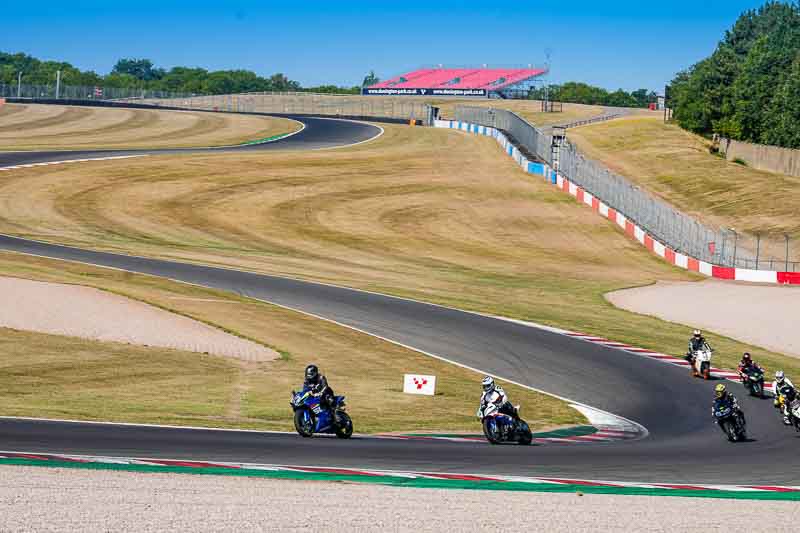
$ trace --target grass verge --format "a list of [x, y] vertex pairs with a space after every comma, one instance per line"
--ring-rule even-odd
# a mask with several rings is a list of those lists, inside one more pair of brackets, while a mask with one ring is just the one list
[[232, 113], [213, 113], [193, 111], [175, 111], [34, 104], [8, 104], [0, 108], [0, 150], [48, 150], [87, 149], [160, 148], [234, 145], [295, 132], [301, 127], [298, 123], [283, 118], [243, 115]]
[[[0, 328], [0, 411], [2, 415], [280, 430], [293, 430], [288, 402], [291, 389], [300, 385], [303, 369], [310, 360], [319, 363], [337, 392], [346, 395], [358, 433], [431, 430], [480, 431], [480, 427], [473, 415], [480, 392], [480, 375], [374, 338], [282, 308], [221, 292], [146, 276], [9, 253], [0, 253], [0, 275], [92, 286], [151, 303], [266, 344], [273, 343], [284, 356], [280, 359], [259, 364], [166, 349], [109, 343]], [[525, 405], [533, 428], [586, 422], [581, 415], [559, 400], [507, 384], [513, 399]], [[403, 373], [437, 374], [437, 394], [434, 398], [402, 394]]]
[[[602, 295], [610, 291], [649, 284], [657, 280], [697, 280], [701, 277], [671, 266], [626, 237], [615, 226], [540, 179], [525, 173], [488, 138], [453, 131], [389, 126], [381, 139], [355, 147], [328, 152], [225, 155], [144, 158], [124, 164], [101, 163], [75, 168], [24, 169], [4, 174], [0, 183], [0, 232], [100, 249], [217, 265], [338, 284], [547, 324], [606, 337], [666, 353], [682, 354], [692, 328], [613, 308]], [[771, 368], [783, 367], [792, 375], [800, 375], [800, 361], [712, 334], [708, 338], [717, 349], [715, 363], [732, 368], [746, 349]]]
[[[685, 131], [673, 124], [664, 124], [662, 120], [638, 117], [585, 126], [569, 131], [568, 138], [591, 158], [597, 160], [674, 205], [685, 212], [718, 227], [735, 227], [737, 231], [752, 234], [772, 235], [775, 249], [760, 255], [784, 258], [783, 235], [788, 234], [796, 243], [800, 238], [800, 218], [795, 215], [800, 196], [800, 178], [760, 171], [735, 162], [729, 162], [709, 152], [710, 141]], [[800, 260], [800, 248], [794, 246], [790, 253], [794, 254], [794, 260]]]

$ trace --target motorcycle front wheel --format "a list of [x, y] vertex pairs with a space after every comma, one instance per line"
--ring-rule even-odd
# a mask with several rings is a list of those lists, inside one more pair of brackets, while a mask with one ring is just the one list
[[484, 433], [488, 441], [492, 444], [499, 444], [500, 440], [497, 434], [498, 429], [496, 423], [491, 423], [492, 421], [487, 417], [482, 424]]
[[297, 433], [305, 438], [313, 436], [313, 427], [314, 425], [313, 418], [307, 409], [297, 409], [294, 413], [294, 423]]
[[530, 445], [532, 442], [532, 433], [527, 423], [523, 421], [520, 421], [520, 427], [519, 431], [520, 435], [517, 442], [521, 445]]
[[335, 431], [337, 437], [339, 438], [346, 439], [351, 437], [353, 432], [353, 426], [352, 421], [348, 414], [344, 412], [339, 412], [335, 414], [337, 421]]

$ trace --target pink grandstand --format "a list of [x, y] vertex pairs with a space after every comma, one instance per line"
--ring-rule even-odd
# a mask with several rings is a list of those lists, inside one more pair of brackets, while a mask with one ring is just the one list
[[533, 80], [547, 72], [543, 69], [527, 68], [500, 69], [478, 68], [426, 68], [416, 70], [364, 88], [363, 94], [404, 95], [420, 94], [425, 95], [456, 95], [487, 96], [496, 95], [506, 98], [515, 91], [527, 91], [532, 85]]

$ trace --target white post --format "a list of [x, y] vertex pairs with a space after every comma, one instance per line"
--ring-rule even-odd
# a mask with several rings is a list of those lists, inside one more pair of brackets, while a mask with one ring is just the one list
[[22, 71], [19, 71], [18, 76], [18, 92], [17, 97], [20, 98], [21, 96], [21, 83]]
[[55, 98], [58, 99], [60, 98], [60, 90], [61, 74], [61, 70], [57, 70], [56, 83], [56, 89]]

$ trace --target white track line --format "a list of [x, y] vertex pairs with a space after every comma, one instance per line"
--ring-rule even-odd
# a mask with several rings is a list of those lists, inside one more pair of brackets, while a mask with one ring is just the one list
[[[341, 322], [295, 308], [264, 299], [247, 296], [245, 297], [313, 317], [396, 345], [477, 373], [491, 376], [526, 389], [558, 399], [565, 402], [585, 416], [593, 424], [632, 428], [644, 438], [650, 433], [643, 425], [623, 417], [565, 397], [524, 384], [512, 379], [451, 360], [447, 358], [364, 330]], [[421, 301], [358, 289], [282, 276], [270, 275], [273, 277], [332, 287], [401, 300], [467, 313], [487, 318], [502, 319], [502, 318]], [[31, 253], [13, 252], [27, 255], [88, 265], [142, 275], [150, 275], [115, 267], [110, 267], [84, 261], [60, 259]], [[507, 319], [520, 324], [568, 336], [566, 330], [511, 319]], [[151, 276], [205, 289], [220, 290], [208, 286], [162, 276]], [[194, 264], [196, 266], [202, 266], [237, 272], [243, 271], [225, 267], [212, 267], [208, 265]], [[152, 258], [116, 253], [118, 255], [134, 258], [154, 260]], [[37, 242], [41, 244], [52, 244], [28, 239], [31, 242]]]

